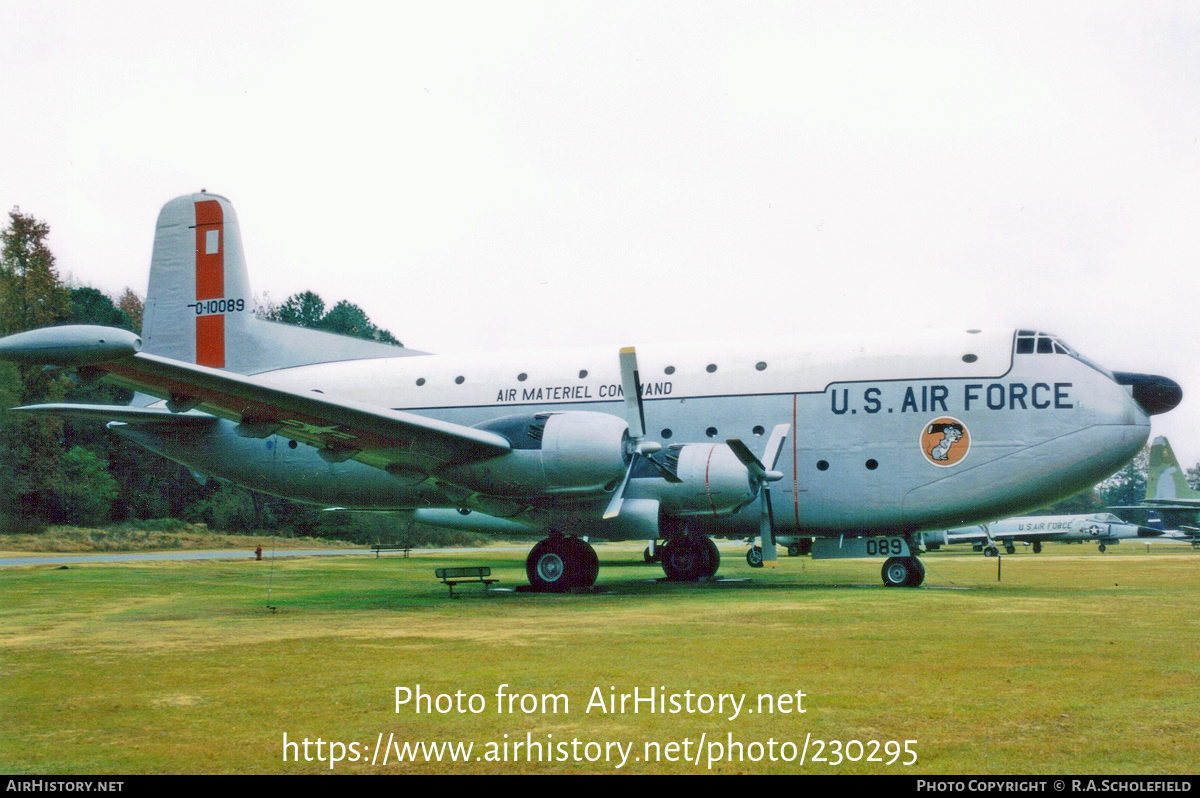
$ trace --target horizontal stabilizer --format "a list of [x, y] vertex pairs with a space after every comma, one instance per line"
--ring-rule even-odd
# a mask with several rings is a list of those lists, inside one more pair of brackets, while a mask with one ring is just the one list
[[92, 325], [67, 325], [37, 329], [0, 338], [0, 360], [32, 364], [45, 364], [69, 367], [85, 366], [130, 357], [142, 349], [142, 339], [135, 334], [124, 329]]
[[52, 403], [12, 408], [9, 412], [36, 413], [44, 413], [77, 419], [109, 422], [116, 421], [131, 425], [163, 424], [197, 426], [209, 425], [218, 421], [215, 416], [197, 411], [190, 411], [183, 413], [174, 413], [163, 407], [134, 407], [118, 405], [77, 404], [67, 403]]

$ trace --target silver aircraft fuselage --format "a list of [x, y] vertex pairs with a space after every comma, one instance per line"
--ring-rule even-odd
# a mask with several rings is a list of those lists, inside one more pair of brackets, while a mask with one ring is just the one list
[[[744, 470], [728, 469], [726, 439], [737, 438], [758, 450], [777, 423], [792, 428], [775, 469], [784, 475], [769, 491], [773, 521], [777, 535], [894, 534], [984, 522], [1043, 506], [1094, 484], [1131, 459], [1149, 438], [1150, 419], [1128, 385], [1063, 346], [1038, 353], [1021, 346], [1014, 330], [929, 331], [873, 341], [836, 338], [744, 344], [638, 346], [647, 435], [697, 477], [674, 486], [652, 472], [635, 473], [626, 496], [652, 500], [688, 519], [689, 527], [714, 535], [753, 536], [759, 529], [759, 512], [750, 501], [724, 498], [714, 476], [723, 469], [744, 481]], [[647, 530], [623, 517], [605, 522], [599, 515], [610, 497], [603, 494], [539, 494], [530, 513], [528, 497], [504, 495], [504, 474], [483, 461], [454, 484], [496, 484], [495, 490], [464, 491], [349, 461], [328, 462], [313, 448], [274, 434], [263, 439], [239, 437], [233, 422], [218, 420], [211, 425], [166, 430], [113, 424], [115, 431], [192, 469], [279, 496], [321, 505], [365, 509], [473, 510], [500, 519], [522, 512], [525, 524], [572, 524], [572, 532], [608, 539], [645, 538]], [[429, 356], [342, 361], [261, 372], [254, 379], [287, 390], [322, 393], [468, 426], [495, 425], [498, 419], [547, 412], [587, 411], [624, 416], [618, 360], [610, 348]]]

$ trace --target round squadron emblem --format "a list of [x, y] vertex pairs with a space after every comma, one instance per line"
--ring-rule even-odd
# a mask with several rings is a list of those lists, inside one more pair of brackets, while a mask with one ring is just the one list
[[927, 460], [934, 465], [940, 467], [950, 467], [958, 464], [966, 457], [970, 450], [971, 442], [970, 434], [965, 424], [956, 418], [946, 416], [938, 418], [926, 424], [920, 437], [920, 448]]

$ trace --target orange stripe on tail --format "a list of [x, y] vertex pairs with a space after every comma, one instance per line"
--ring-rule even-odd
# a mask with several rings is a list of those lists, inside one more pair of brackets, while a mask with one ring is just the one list
[[216, 368], [225, 368], [225, 316], [222, 314], [196, 317], [196, 361], [198, 365]]
[[[196, 225], [195, 250], [195, 298], [197, 302], [223, 298], [225, 293], [224, 276], [224, 224], [222, 207], [217, 200], [204, 200], [195, 202]], [[202, 315], [196, 317], [196, 361], [198, 365], [216, 368], [225, 368], [225, 315]]]

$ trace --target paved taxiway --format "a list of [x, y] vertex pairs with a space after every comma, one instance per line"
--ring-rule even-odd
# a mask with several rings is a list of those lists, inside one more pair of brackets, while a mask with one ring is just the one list
[[[119, 562], [173, 560], [240, 559], [254, 559], [254, 552], [241, 549], [215, 551], [126, 552], [117, 552], [102, 554], [75, 554], [29, 555], [0, 557], [0, 567], [28, 565], [66, 565], [89, 562]], [[263, 552], [263, 559], [308, 556], [357, 555], [374, 555], [373, 550], [369, 549], [350, 549], [278, 550], [273, 554], [266, 548]], [[476, 553], [484, 551], [526, 551], [529, 546], [517, 547], [459, 548], [437, 549], [413, 549], [410, 554], [439, 554]], [[399, 556], [393, 553], [384, 556]]]

